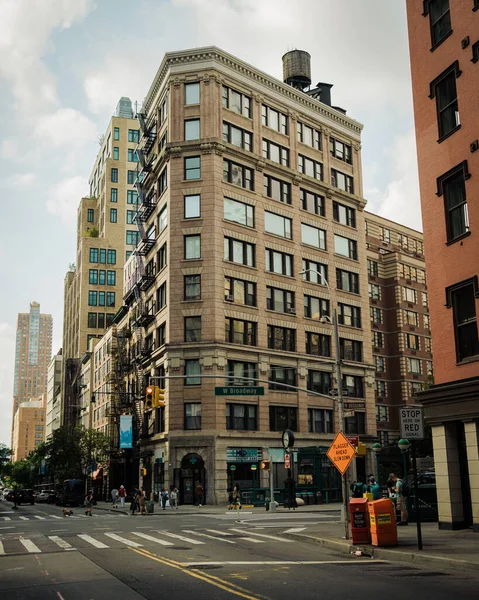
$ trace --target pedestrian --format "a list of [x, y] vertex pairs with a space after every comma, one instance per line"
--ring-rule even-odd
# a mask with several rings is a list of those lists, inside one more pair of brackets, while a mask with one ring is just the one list
[[355, 498], [363, 498], [364, 493], [368, 492], [367, 491], [367, 487], [365, 483], [362, 476], [358, 476], [357, 481], [352, 483], [350, 486], [350, 489], [352, 493], [352, 497]]
[[291, 471], [292, 470], [288, 469], [288, 476], [284, 482], [285, 492], [285, 496], [287, 500], [288, 507], [289, 509], [293, 508], [294, 511], [297, 506], [296, 497], [296, 486], [295, 482], [291, 476]]
[[232, 510], [234, 505], [233, 491], [229, 491], [227, 495], [228, 501], [228, 510]]
[[18, 508], [17, 504], [19, 497], [19, 493], [17, 489], [14, 489], [12, 493], [12, 499], [14, 504], [12, 508], [13, 509], [17, 510]]
[[139, 511], [140, 510], [139, 499], [139, 490], [135, 487], [132, 493], [132, 498], [130, 506], [131, 515], [135, 515], [135, 511]]
[[174, 485], [170, 486], [170, 490], [169, 499], [170, 507], [178, 509], [178, 490]]
[[117, 508], [118, 503], [119, 491], [119, 490], [115, 488], [111, 490], [112, 506], [112, 508]]
[[118, 493], [119, 495], [120, 501], [120, 505], [122, 509], [125, 507], [125, 503], [126, 491], [125, 487], [122, 485], [121, 485]]
[[89, 490], [86, 495], [85, 500], [84, 502], [87, 510], [85, 511], [85, 515], [92, 516], [92, 510], [94, 497], [93, 494], [93, 490]]
[[396, 510], [400, 512], [400, 519], [395, 523], [399, 526], [408, 526], [408, 515], [406, 502], [405, 487], [404, 483], [398, 476], [392, 473], [388, 477], [395, 483], [396, 501]]
[[161, 500], [161, 505], [163, 510], [166, 510], [166, 505], [168, 498], [168, 494], [164, 487], [163, 489], [162, 487], [160, 494]]
[[372, 496], [373, 501], [381, 499], [381, 489], [374, 476], [370, 474], [368, 481], [367, 492], [373, 495]]
[[144, 515], [145, 513], [146, 515], [146, 493], [143, 487], [142, 486], [139, 496], [139, 502], [140, 514]]
[[198, 482], [195, 489], [196, 493], [197, 503], [199, 507], [202, 507], [203, 497], [203, 487], [200, 482]]

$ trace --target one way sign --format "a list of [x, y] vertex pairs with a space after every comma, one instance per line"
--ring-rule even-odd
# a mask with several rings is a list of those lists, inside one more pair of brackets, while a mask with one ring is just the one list
[[410, 440], [420, 440], [424, 439], [423, 414], [422, 407], [402, 407], [400, 410], [401, 436]]

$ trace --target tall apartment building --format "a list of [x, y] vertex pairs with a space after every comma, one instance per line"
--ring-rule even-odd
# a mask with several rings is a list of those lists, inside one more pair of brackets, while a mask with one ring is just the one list
[[[330, 104], [330, 85], [320, 84], [310, 91], [309, 54], [296, 51], [284, 56], [285, 83], [216, 48], [211, 47], [166, 54], [143, 104], [139, 186], [139, 245], [125, 265], [124, 305], [116, 317], [116, 343], [111, 356], [119, 368], [112, 401], [131, 406], [143, 398], [150, 377], [167, 390], [167, 406], [138, 417], [142, 466], [148, 469], [142, 485], [151, 490], [152, 481], [178, 485], [182, 502], [192, 502], [196, 482], [202, 482], [208, 502], [223, 501], [232, 479], [250, 486], [254, 477], [250, 466], [270, 454], [274, 459], [278, 481], [284, 481], [280, 433], [287, 428], [296, 432], [295, 447], [328, 446], [340, 426], [332, 391], [338, 387], [333, 370], [337, 351], [343, 360], [342, 387], [347, 395], [345, 431], [372, 442], [376, 435], [374, 384], [366, 261], [366, 248], [360, 148], [361, 125]], [[264, 387], [264, 395], [215, 395], [215, 386], [255, 384]], [[338, 308], [339, 348], [335, 348], [332, 321], [333, 308]], [[334, 467], [323, 460], [323, 478], [333, 478]], [[263, 472], [257, 484], [266, 485]], [[307, 463], [298, 467], [308, 474]]]
[[387, 447], [400, 439], [399, 406], [414, 403], [416, 394], [433, 381], [432, 349], [429, 316], [429, 298], [427, 290], [423, 238], [422, 233], [366, 211], [365, 215], [367, 250], [368, 288], [372, 334], [373, 358], [376, 370], [376, 416], [379, 441], [383, 447]]
[[62, 423], [73, 423], [78, 415], [77, 379], [80, 371], [80, 359], [87, 350], [90, 339], [101, 338], [111, 324], [118, 307], [122, 305], [123, 271], [125, 261], [136, 245], [138, 233], [133, 221], [139, 196], [133, 184], [136, 178], [137, 158], [135, 150], [139, 140], [138, 120], [134, 119], [131, 101], [127, 98], [122, 98], [101, 141], [101, 145], [90, 176], [90, 196], [81, 200], [78, 210], [77, 229], [77, 249], [76, 262], [66, 275], [64, 287], [63, 362]]
[[12, 460], [15, 461], [24, 459], [40, 444], [45, 441], [45, 414], [46, 394], [39, 397], [34, 397], [27, 401], [20, 403], [13, 419], [12, 446]]
[[40, 314], [40, 304], [32, 301], [29, 313], [19, 313], [17, 321], [13, 398], [12, 415], [12, 432], [14, 423], [14, 418], [20, 404], [28, 401], [33, 397], [38, 397], [47, 392], [47, 371], [51, 356], [53, 320], [51, 314]]
[[48, 440], [51, 436], [54, 430], [60, 428], [61, 406], [62, 357], [62, 349], [58, 353], [52, 357], [48, 367], [47, 378], [46, 406], [45, 413], [45, 439]]
[[432, 338], [434, 346], [434, 385], [419, 396], [425, 408], [425, 415], [432, 428], [438, 495], [439, 527], [452, 529], [471, 526], [479, 532], [479, 342], [477, 320], [479, 309], [479, 148], [477, 118], [479, 106], [479, 4], [477, 0], [426, 0], [422, 3], [407, 0], [407, 8], [419, 174], [430, 304]]

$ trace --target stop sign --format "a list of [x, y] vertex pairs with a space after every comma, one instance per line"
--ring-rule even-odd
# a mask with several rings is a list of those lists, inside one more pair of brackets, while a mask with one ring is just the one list
[[290, 467], [290, 454], [286, 453], [285, 454], [284, 462], [285, 468], [289, 469]]

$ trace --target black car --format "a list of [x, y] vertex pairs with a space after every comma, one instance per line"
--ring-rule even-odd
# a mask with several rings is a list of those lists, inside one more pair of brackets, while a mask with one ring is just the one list
[[35, 501], [33, 489], [22, 489], [18, 491], [17, 499], [17, 503], [18, 505], [23, 504], [29, 504], [33, 505]]

